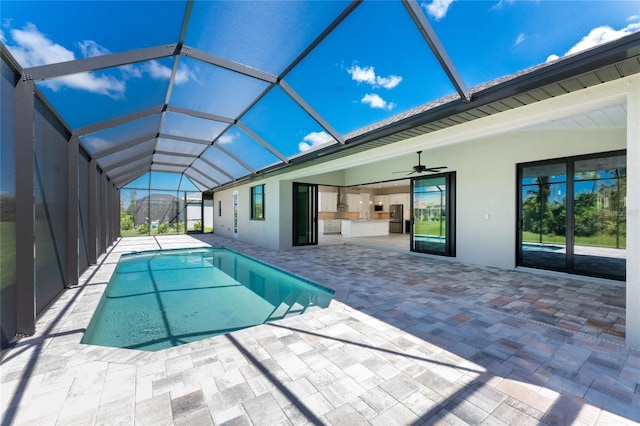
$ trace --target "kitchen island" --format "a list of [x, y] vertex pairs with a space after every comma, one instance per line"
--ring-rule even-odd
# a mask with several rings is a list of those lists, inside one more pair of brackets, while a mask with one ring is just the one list
[[350, 220], [342, 219], [341, 233], [343, 237], [349, 237], [383, 236], [389, 234], [389, 219], [357, 220]]

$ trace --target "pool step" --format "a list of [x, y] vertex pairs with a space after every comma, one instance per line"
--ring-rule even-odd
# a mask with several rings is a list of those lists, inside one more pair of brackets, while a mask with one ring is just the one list
[[303, 314], [308, 306], [312, 304], [308, 292], [302, 289], [296, 289], [291, 292], [271, 314], [268, 319], [268, 321], [283, 319], [289, 316]]

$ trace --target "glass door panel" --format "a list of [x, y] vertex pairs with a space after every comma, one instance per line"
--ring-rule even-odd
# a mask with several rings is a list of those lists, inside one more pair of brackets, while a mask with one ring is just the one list
[[434, 176], [412, 179], [412, 204], [411, 251], [453, 256], [453, 217], [451, 184], [453, 177], [453, 174]]
[[566, 232], [566, 165], [562, 163], [526, 167], [522, 169], [520, 203], [520, 248], [521, 264], [525, 266], [538, 267], [560, 270], [566, 268], [566, 249], [567, 245]]
[[518, 253], [518, 265], [621, 280], [626, 279], [626, 155], [620, 151], [614, 153], [568, 158], [528, 164], [519, 166]]
[[625, 208], [626, 188], [626, 156], [587, 159], [575, 162], [574, 183], [574, 209], [573, 213], [574, 235], [573, 265], [576, 272], [604, 275], [612, 275], [624, 279], [626, 272], [626, 212]]
[[318, 202], [318, 189], [317, 185], [313, 184], [293, 183], [293, 246], [313, 245], [317, 245], [318, 224], [317, 220]]

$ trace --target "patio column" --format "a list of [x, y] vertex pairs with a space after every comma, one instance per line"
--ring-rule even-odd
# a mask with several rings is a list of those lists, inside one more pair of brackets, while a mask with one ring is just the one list
[[640, 349], [640, 119], [640, 78], [632, 82], [627, 98], [627, 232], [626, 307], [626, 345]]
[[15, 93], [15, 158], [16, 180], [16, 226], [15, 230], [16, 270], [16, 329], [18, 334], [25, 335], [32, 335], [35, 331], [36, 308], [35, 299], [35, 239], [34, 154], [35, 137], [34, 124], [34, 84], [29, 75], [23, 75], [16, 84]]
[[100, 183], [101, 191], [100, 189], [101, 202], [100, 204], [101, 208], [100, 215], [101, 239], [100, 254], [105, 253], [107, 248], [109, 244], [109, 239], [107, 226], [107, 222], [110, 216], [109, 209], [108, 185], [107, 180], [106, 174], [103, 170], [100, 175]]
[[78, 251], [79, 199], [78, 167], [79, 149], [79, 139], [73, 134], [68, 143], [68, 178], [67, 182], [68, 188], [67, 212], [68, 218], [67, 239], [68, 237], [67, 250], [68, 263], [67, 266], [67, 286], [73, 286], [78, 284], [79, 273], [78, 264]]
[[88, 245], [88, 260], [89, 264], [97, 264], [97, 207], [96, 175], [97, 173], [97, 164], [95, 158], [91, 158], [89, 165], [89, 203], [88, 222], [89, 234], [87, 243]]

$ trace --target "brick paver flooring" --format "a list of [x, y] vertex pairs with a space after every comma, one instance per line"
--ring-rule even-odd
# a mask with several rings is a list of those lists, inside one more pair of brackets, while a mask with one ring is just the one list
[[[3, 359], [0, 369], [2, 424], [64, 425], [119, 424], [159, 425], [234, 424], [274, 425], [283, 424], [383, 425], [444, 424], [526, 425], [531, 424], [637, 424], [640, 420], [640, 351], [624, 346], [624, 283], [545, 275], [471, 266], [441, 259], [342, 245], [276, 252], [210, 235], [195, 238], [187, 236], [124, 238], [81, 277], [81, 285], [66, 291], [39, 320], [36, 335], [21, 340]], [[335, 299], [327, 309], [161, 351], [149, 352], [84, 345], [79, 342], [121, 253], [138, 250], [206, 245], [223, 245], [336, 290]]]

